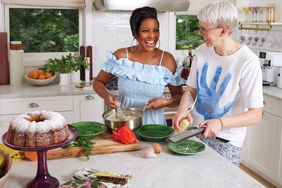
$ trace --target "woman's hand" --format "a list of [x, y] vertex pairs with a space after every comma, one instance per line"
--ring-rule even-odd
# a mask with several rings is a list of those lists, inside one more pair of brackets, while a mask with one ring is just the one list
[[218, 119], [214, 119], [206, 120], [204, 121], [199, 124], [199, 127], [205, 127], [205, 131], [204, 131], [203, 135], [205, 138], [210, 137], [216, 137], [221, 130], [222, 130], [222, 126], [220, 120], [220, 119], [216, 118]]
[[105, 101], [109, 109], [114, 109], [118, 107], [119, 105], [118, 96], [109, 95], [109, 97]]
[[188, 110], [184, 109], [184, 110], [179, 109], [175, 115], [174, 115], [172, 124], [174, 129], [179, 130], [180, 130], [180, 125], [179, 127], [180, 122], [184, 119], [187, 119], [191, 125], [193, 123], [193, 119], [191, 115]]
[[158, 97], [158, 98], [151, 99], [151, 100], [147, 102], [146, 109], [153, 110], [162, 108], [167, 106], [168, 102], [166, 98], [162, 97]]

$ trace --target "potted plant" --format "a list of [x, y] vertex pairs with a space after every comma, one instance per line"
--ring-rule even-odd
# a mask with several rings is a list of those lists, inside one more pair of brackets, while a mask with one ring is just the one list
[[55, 58], [50, 58], [47, 63], [43, 65], [40, 69], [46, 71], [50, 72], [54, 74], [59, 74], [60, 76], [60, 85], [69, 85], [70, 83], [71, 77], [71, 73], [74, 72], [78, 72], [81, 68], [83, 66], [87, 67], [88, 66], [86, 62], [83, 57], [79, 56], [71, 55], [73, 54], [69, 54], [65, 56], [64, 57], [63, 55], [61, 59]]

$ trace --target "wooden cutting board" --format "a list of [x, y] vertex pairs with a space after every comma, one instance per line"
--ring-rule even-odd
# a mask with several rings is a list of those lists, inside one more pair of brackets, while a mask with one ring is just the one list
[[[119, 152], [123, 152], [141, 150], [141, 146], [140, 142], [134, 144], [130, 144], [126, 145], [112, 140], [111, 135], [109, 134], [105, 134], [101, 136], [94, 139], [93, 139], [95, 142], [94, 146], [92, 150], [92, 154], [103, 154]], [[73, 147], [69, 148], [59, 148], [47, 151], [47, 159], [52, 159], [65, 158], [76, 157], [85, 155], [83, 148], [79, 147]]]

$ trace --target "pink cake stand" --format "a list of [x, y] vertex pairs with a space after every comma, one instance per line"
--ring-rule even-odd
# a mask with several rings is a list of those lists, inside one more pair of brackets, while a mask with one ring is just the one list
[[22, 147], [14, 145], [11, 144], [7, 142], [7, 132], [3, 135], [2, 139], [4, 144], [10, 148], [22, 151], [36, 151], [37, 153], [37, 160], [38, 164], [37, 173], [34, 179], [29, 182], [27, 186], [27, 188], [56, 188], [59, 186], [59, 182], [56, 178], [51, 176], [48, 171], [47, 164], [46, 156], [46, 152], [51, 149], [56, 149], [54, 148], [62, 147], [72, 141], [77, 137], [77, 131], [75, 127], [69, 126], [70, 134], [66, 141], [56, 144], [44, 147]]

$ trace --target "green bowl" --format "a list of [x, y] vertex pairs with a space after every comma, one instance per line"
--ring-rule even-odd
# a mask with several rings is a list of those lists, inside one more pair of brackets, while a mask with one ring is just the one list
[[168, 147], [168, 149], [175, 153], [183, 155], [195, 155], [195, 154], [200, 152], [204, 150], [205, 149], [205, 145], [202, 143], [194, 140], [186, 139], [175, 143], [173, 142], [169, 142]]
[[136, 130], [136, 134], [141, 137], [142, 140], [150, 142], [162, 142], [167, 140], [170, 136], [174, 134], [174, 129], [165, 125], [155, 124], [147, 124], [149, 125], [144, 125], [139, 128]]
[[97, 122], [86, 121], [84, 122], [78, 122], [71, 125], [77, 129], [78, 133], [78, 136], [86, 138], [94, 138], [103, 133], [107, 130], [107, 128], [104, 124]]

